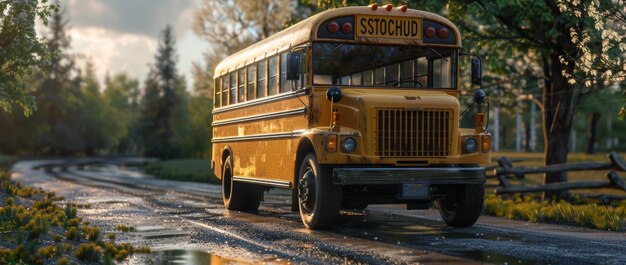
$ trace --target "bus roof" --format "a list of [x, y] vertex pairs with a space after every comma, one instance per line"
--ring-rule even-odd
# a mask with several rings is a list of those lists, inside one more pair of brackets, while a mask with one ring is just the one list
[[[221, 76], [227, 72], [235, 70], [253, 62], [258, 61], [304, 43], [312, 41], [318, 40], [317, 31], [321, 24], [328, 20], [333, 18], [351, 15], [388, 16], [397, 17], [416, 17], [440, 23], [451, 29], [452, 33], [456, 36], [456, 43], [453, 45], [437, 44], [428, 44], [432, 46], [443, 46], [461, 48], [461, 41], [459, 32], [456, 26], [446, 18], [433, 13], [412, 9], [408, 9], [404, 13], [400, 9], [394, 7], [391, 11], [387, 11], [382, 5], [376, 11], [366, 5], [360, 7], [347, 7], [332, 9], [325, 11], [310, 17], [246, 48], [227, 57], [218, 64], [215, 69], [215, 77]], [[422, 44], [420, 39], [409, 42], [407, 40], [385, 39], [385, 41], [379, 41], [379, 43], [390, 44]], [[338, 40], [324, 38], [325, 41], [355, 42], [354, 40], [336, 39]]]

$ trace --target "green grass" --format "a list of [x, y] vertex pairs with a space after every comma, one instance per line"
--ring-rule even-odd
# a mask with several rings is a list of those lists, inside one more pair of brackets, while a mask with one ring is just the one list
[[518, 195], [510, 199], [505, 199], [492, 195], [486, 195], [484, 208], [485, 214], [493, 216], [502, 217], [515, 220], [522, 220], [534, 222], [538, 222], [561, 223], [593, 228], [602, 230], [619, 231], [623, 227], [626, 216], [626, 201], [609, 205], [603, 205], [588, 199], [579, 199], [573, 203], [562, 201], [556, 202], [540, 201], [529, 195], [522, 197]]
[[0, 154], [0, 170], [9, 170], [10, 168], [16, 160], [16, 158], [11, 156]]
[[153, 175], [158, 178], [177, 180], [209, 183], [218, 184], [220, 183], [215, 176], [210, 167], [210, 160], [200, 159], [177, 159], [175, 160], [158, 161], [148, 164], [145, 168], [146, 172]]

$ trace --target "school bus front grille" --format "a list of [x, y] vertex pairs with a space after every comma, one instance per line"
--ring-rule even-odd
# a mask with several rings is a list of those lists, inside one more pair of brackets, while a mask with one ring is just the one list
[[377, 148], [376, 155], [384, 157], [436, 157], [449, 156], [451, 147], [452, 119], [452, 110], [446, 109], [419, 109], [419, 110], [399, 108], [386, 108], [377, 110], [376, 123], [377, 126], [375, 131]]

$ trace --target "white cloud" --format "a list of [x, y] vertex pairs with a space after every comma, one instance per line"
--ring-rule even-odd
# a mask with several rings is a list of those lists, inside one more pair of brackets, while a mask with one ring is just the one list
[[89, 27], [85, 28], [74, 28], [70, 29], [69, 34], [71, 35], [73, 51], [82, 55], [91, 60], [95, 64], [97, 77], [102, 80], [108, 71], [111, 75], [118, 73], [125, 73], [132, 77], [143, 79], [147, 74], [149, 70], [148, 66], [153, 60], [154, 55], [157, 49], [156, 39], [132, 33], [120, 33], [102, 28]]

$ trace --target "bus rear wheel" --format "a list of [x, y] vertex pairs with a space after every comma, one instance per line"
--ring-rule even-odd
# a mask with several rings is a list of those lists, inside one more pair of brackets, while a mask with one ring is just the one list
[[233, 181], [233, 170], [231, 157], [229, 155], [224, 162], [222, 177], [222, 194], [224, 205], [228, 210], [251, 211], [257, 211], [263, 196], [263, 191], [262, 187], [251, 184]]
[[339, 186], [333, 185], [331, 176], [321, 168], [314, 153], [310, 153], [305, 156], [300, 168], [298, 182], [297, 181], [299, 211], [303, 223], [307, 228], [314, 229], [326, 228], [332, 225], [339, 214], [341, 202], [341, 190]]
[[455, 227], [468, 227], [473, 225], [478, 219], [482, 211], [484, 200], [484, 184], [466, 184], [464, 185], [452, 185], [450, 186], [446, 196], [438, 199], [439, 208], [440, 214], [446, 224]]

